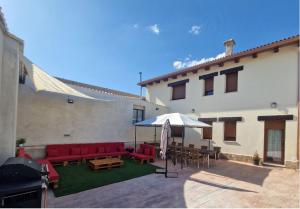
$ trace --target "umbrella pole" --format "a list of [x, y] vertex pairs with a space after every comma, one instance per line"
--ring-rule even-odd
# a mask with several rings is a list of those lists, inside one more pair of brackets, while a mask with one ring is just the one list
[[167, 135], [167, 143], [166, 154], [165, 159], [166, 157], [165, 164], [165, 178], [169, 177], [167, 176], [168, 172], [168, 142], [169, 138]]
[[183, 154], [184, 140], [184, 135], [185, 129], [184, 131], [185, 127], [183, 125], [182, 134], [182, 141], [181, 154], [181, 169], [183, 169]]
[[135, 127], [135, 153], [136, 151], [136, 125]]

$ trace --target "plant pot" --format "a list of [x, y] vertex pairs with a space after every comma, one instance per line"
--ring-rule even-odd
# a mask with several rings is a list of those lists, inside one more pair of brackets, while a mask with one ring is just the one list
[[253, 160], [254, 165], [259, 165], [260, 161], [261, 160]]

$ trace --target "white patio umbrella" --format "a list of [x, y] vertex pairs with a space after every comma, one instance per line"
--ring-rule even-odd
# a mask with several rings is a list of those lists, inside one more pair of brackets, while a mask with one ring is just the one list
[[161, 132], [161, 137], [160, 148], [161, 152], [160, 150], [160, 155], [162, 159], [165, 159], [166, 157], [167, 146], [168, 140], [171, 136], [171, 129], [169, 120], [167, 119], [165, 123], [163, 124]]
[[[171, 113], [169, 114], [165, 114], [154, 117], [137, 123], [135, 123], [135, 150], [136, 148], [136, 127], [138, 126], [151, 127], [160, 127], [164, 125], [167, 120], [169, 120], [171, 127], [183, 127], [183, 128], [187, 127], [192, 128], [196, 128], [211, 127], [211, 125], [205, 123], [195, 119], [190, 116], [184, 114], [178, 113]], [[184, 146], [184, 134], [182, 134], [182, 146]], [[155, 139], [156, 137], [156, 128], [155, 130]], [[182, 166], [182, 158], [181, 160], [181, 168]]]
[[195, 119], [194, 119], [190, 116], [184, 114], [178, 113], [172, 113], [168, 114], [165, 114], [154, 117], [134, 124], [136, 125], [134, 126], [161, 126], [165, 123], [167, 119], [170, 121], [170, 125], [173, 126], [178, 126], [189, 127], [193, 128], [194, 127], [196, 128], [211, 127], [210, 125]]

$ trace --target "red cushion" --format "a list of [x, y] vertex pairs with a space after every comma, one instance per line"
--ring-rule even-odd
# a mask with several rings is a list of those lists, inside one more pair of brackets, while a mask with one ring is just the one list
[[32, 160], [30, 159], [32, 159], [31, 155], [27, 154], [25, 151], [24, 147], [20, 147], [18, 150], [18, 157], [22, 157], [28, 159]]
[[108, 155], [105, 153], [95, 153], [91, 154], [88, 154], [80, 156], [85, 159], [95, 158], [100, 157], [105, 157]]
[[80, 155], [81, 153], [80, 147], [72, 147], [71, 150], [71, 155]]
[[89, 152], [88, 147], [81, 147], [81, 155], [82, 155], [88, 154], [88, 150]]
[[59, 150], [58, 149], [50, 148], [52, 149], [47, 149], [47, 157], [55, 157], [59, 156]]
[[47, 161], [48, 160], [51, 162], [60, 162], [65, 161], [80, 160], [81, 158], [81, 156], [79, 155], [68, 155], [70, 156], [65, 156], [51, 157], [47, 157]]
[[126, 152], [109, 152], [111, 153], [106, 153], [107, 156], [121, 156], [127, 154]]
[[105, 151], [104, 147], [98, 147], [98, 153], [105, 153]]
[[135, 158], [140, 159], [147, 160], [151, 159], [149, 158], [151, 157], [143, 154], [134, 153], [131, 153], [130, 155]]
[[115, 145], [111, 145], [110, 148], [110, 152], [116, 152], [117, 151], [117, 147]]
[[59, 156], [65, 156], [69, 155], [69, 146], [67, 145], [62, 145], [58, 148], [59, 152]]
[[150, 155], [150, 149], [149, 148], [145, 148], [144, 151], [145, 156], [146, 155]]
[[111, 152], [111, 147], [110, 146], [106, 146], [105, 149], [106, 154], [107, 153]]
[[98, 149], [97, 146], [93, 145], [90, 145], [88, 148], [88, 154], [92, 154], [97, 153]]
[[119, 147], [118, 145], [117, 151], [122, 152], [124, 152], [124, 147], [120, 145]]
[[141, 148], [140, 147], [137, 151], [137, 153], [142, 154], [143, 153], [143, 149]]
[[104, 147], [98, 147], [98, 153], [105, 153], [105, 151]]

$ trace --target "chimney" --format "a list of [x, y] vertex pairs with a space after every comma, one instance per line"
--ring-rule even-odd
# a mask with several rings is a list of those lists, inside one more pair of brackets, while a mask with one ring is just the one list
[[233, 39], [229, 39], [224, 42], [225, 50], [225, 56], [229, 56], [233, 54], [233, 48], [235, 44], [235, 41]]

